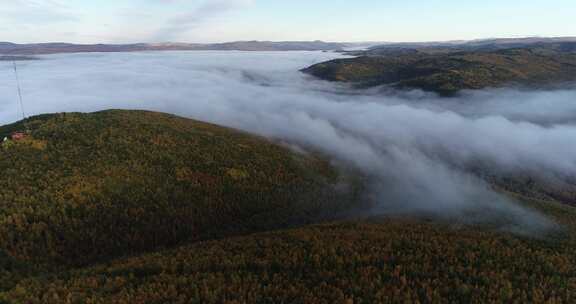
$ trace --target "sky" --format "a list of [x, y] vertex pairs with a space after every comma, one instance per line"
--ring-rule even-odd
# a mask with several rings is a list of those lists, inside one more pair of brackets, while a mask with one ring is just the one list
[[181, 42], [202, 42], [206, 43], [245, 40], [315, 40], [353, 42], [377, 41], [381, 42], [460, 40], [503, 37], [554, 36], [576, 36], [576, 0], [485, 0], [481, 1], [431, 0], [394, 1], [386, 0], [97, 0], [0, 0], [0, 40], [21, 43], [61, 41], [79, 43]]

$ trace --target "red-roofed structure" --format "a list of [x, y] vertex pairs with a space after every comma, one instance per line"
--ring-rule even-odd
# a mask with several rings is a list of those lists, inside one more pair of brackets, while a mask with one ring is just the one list
[[26, 136], [27, 135], [23, 132], [15, 132], [11, 135], [11, 139], [15, 141], [18, 141], [24, 139]]

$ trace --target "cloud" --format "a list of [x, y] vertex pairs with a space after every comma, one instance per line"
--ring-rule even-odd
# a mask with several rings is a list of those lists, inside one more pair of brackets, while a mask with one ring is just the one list
[[17, 25], [22, 25], [31, 26], [44, 25], [49, 23], [60, 22], [75, 20], [77, 18], [70, 12], [70, 8], [64, 4], [64, 2], [52, 0], [7, 0], [9, 1], [4, 1], [0, 7], [0, 16], [2, 21]]
[[[212, 22], [216, 21], [221, 17], [233, 11], [248, 7], [256, 2], [253, 0], [205, 0], [197, 6], [192, 9], [188, 12], [180, 14], [168, 20], [166, 24], [157, 31], [153, 40], [160, 41], [169, 41], [177, 38], [193, 30], [198, 29]], [[165, 1], [171, 4], [177, 2], [176, 0], [171, 1]]]
[[[220, 52], [176, 52], [170, 53], [94, 54], [59, 55], [46, 56], [45, 60], [21, 63], [21, 75], [27, 111], [38, 114], [59, 111], [94, 111], [112, 108], [145, 109], [162, 111], [238, 128], [320, 151], [339, 163], [363, 172], [369, 179], [368, 199], [373, 202], [377, 213], [426, 214], [464, 222], [489, 222], [507, 230], [524, 233], [555, 226], [541, 215], [517, 205], [494, 191], [484, 182], [469, 172], [468, 167], [480, 163], [490, 170], [523, 174], [530, 172], [555, 176], [576, 176], [576, 119], [564, 114], [575, 112], [576, 91], [526, 92], [507, 90], [471, 92], [459, 99], [442, 99], [416, 91], [405, 95], [384, 95], [371, 92], [350, 91], [345, 87], [314, 80], [298, 73], [298, 69], [339, 55], [315, 52], [268, 53]], [[0, 96], [15, 96], [14, 84], [7, 64], [0, 64]], [[18, 119], [17, 99], [5, 99], [0, 104], [0, 121], [7, 122]]]

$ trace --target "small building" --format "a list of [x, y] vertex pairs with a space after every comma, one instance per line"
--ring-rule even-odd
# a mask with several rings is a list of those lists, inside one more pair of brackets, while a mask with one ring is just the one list
[[12, 132], [11, 138], [12, 140], [17, 141], [24, 139], [26, 136], [27, 135], [23, 132], [14, 132], [13, 134]]

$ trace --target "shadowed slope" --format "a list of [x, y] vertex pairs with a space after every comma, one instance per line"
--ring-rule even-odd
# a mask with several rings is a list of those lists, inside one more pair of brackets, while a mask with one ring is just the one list
[[210, 241], [126, 259], [52, 276], [42, 276], [22, 281], [17, 287], [4, 294], [0, 294], [0, 299], [32, 303], [58, 303], [66, 298], [81, 303], [327, 303], [573, 303], [576, 299], [574, 294], [576, 265], [574, 229], [575, 208], [550, 203], [532, 202], [565, 225], [566, 233], [555, 238], [533, 239], [470, 228], [458, 228], [453, 225], [396, 219], [376, 219], [369, 221], [327, 224], [216, 241]]
[[164, 114], [139, 111], [107, 111], [90, 114], [68, 114], [46, 115], [28, 119], [25, 126], [21, 123], [0, 128], [0, 135], [7, 135], [13, 131], [28, 128], [32, 134], [23, 140], [4, 143], [0, 152], [0, 196], [2, 200], [0, 211], [0, 250], [16, 260], [73, 264], [82, 264], [122, 255], [128, 255], [165, 246], [173, 246], [185, 241], [201, 240], [283, 227], [316, 221], [344, 210], [351, 205], [351, 190], [340, 184], [342, 180], [329, 164], [312, 156], [301, 155], [263, 139], [230, 129]]

